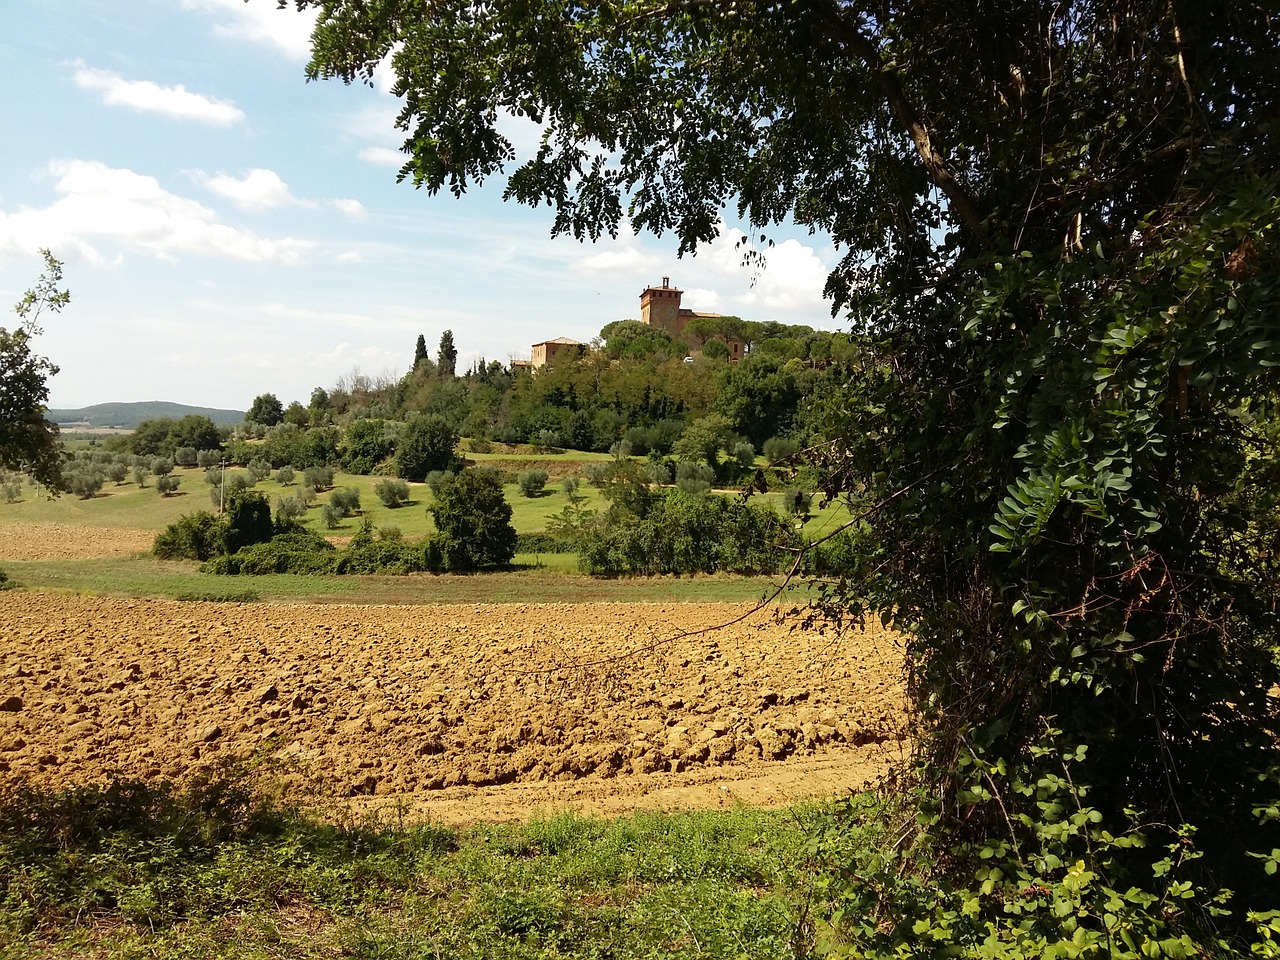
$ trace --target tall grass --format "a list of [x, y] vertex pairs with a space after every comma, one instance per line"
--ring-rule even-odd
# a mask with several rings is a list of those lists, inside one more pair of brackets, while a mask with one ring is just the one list
[[482, 825], [460, 830], [381, 819], [345, 821], [302, 812], [275, 799], [263, 774], [228, 767], [179, 787], [122, 781], [49, 793], [16, 783], [0, 787], [0, 955], [64, 955], [223, 957], [300, 956], [407, 957], [673, 957], [801, 955], [805, 948], [804, 907], [816, 895], [804, 848], [812, 810], [786, 812], [737, 810], [674, 815], [648, 813], [611, 821], [559, 814], [520, 825]]

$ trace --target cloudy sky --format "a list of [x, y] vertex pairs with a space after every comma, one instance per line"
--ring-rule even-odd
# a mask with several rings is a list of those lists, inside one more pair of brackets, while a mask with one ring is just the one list
[[[459, 200], [396, 183], [401, 139], [393, 125], [398, 103], [384, 88], [304, 80], [309, 27], [307, 18], [267, 0], [5, 0], [0, 15], [0, 119], [6, 132], [0, 170], [0, 327], [15, 323], [8, 309], [39, 276], [41, 246], [63, 259], [72, 305], [46, 322], [39, 348], [62, 368], [51, 384], [52, 407], [157, 399], [244, 410], [256, 394], [271, 390], [287, 403], [354, 371], [398, 376], [408, 368], [420, 332], [433, 352], [442, 329], [452, 329], [463, 369], [477, 359], [528, 357], [531, 343], [562, 335], [588, 341], [611, 320], [638, 316], [638, 293], [668, 274], [692, 308], [834, 328], [821, 288], [836, 255], [825, 238], [778, 230], [763, 273], [743, 268], [732, 218], [721, 239], [691, 258], [677, 259], [675, 239], [627, 236], [593, 245], [549, 237], [551, 213], [502, 203], [497, 180]], [[511, 127], [518, 151], [536, 145], [536, 131]]]

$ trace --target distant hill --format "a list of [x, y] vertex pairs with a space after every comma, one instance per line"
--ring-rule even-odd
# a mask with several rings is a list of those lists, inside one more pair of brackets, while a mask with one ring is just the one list
[[177, 419], [189, 415], [201, 415], [207, 417], [219, 426], [231, 426], [243, 421], [246, 412], [242, 411], [199, 407], [164, 401], [132, 402], [103, 403], [75, 409], [49, 409], [46, 415], [48, 419], [62, 425], [87, 424], [93, 427], [116, 427], [133, 429], [142, 421], [168, 417]]

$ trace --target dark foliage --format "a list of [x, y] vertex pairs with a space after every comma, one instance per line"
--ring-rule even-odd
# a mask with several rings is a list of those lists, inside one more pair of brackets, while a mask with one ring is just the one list
[[438, 532], [435, 538], [445, 568], [458, 571], [480, 570], [508, 566], [516, 551], [517, 534], [511, 523], [512, 509], [505, 499], [501, 482], [494, 472], [481, 469], [469, 469], [446, 479], [441, 485], [435, 504], [429, 508]]

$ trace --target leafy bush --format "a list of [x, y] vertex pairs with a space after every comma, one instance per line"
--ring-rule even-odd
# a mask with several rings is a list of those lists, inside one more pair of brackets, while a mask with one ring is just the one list
[[277, 521], [286, 520], [296, 520], [306, 515], [307, 506], [297, 495], [277, 498], [275, 514]]
[[308, 532], [304, 534], [286, 534], [275, 537], [271, 541], [248, 546], [234, 554], [217, 557], [205, 565], [205, 572], [224, 575], [267, 575], [271, 574], [330, 575], [337, 572], [339, 556], [333, 546], [317, 535]]
[[784, 437], [773, 437], [765, 441], [763, 448], [763, 456], [771, 464], [776, 464], [796, 454], [799, 450], [799, 445], [795, 440]]
[[704, 494], [709, 492], [716, 477], [715, 470], [707, 464], [699, 462], [687, 461], [682, 461], [677, 464], [676, 475], [676, 484], [680, 491], [690, 495], [697, 495]]
[[152, 471], [159, 477], [168, 476], [174, 469], [175, 465], [172, 459], [165, 457], [157, 457], [152, 464]]
[[204, 511], [183, 516], [177, 521], [168, 525], [155, 539], [152, 553], [163, 559], [182, 559], [206, 561], [222, 551], [225, 543], [224, 520]]
[[254, 485], [269, 478], [271, 471], [271, 466], [269, 462], [263, 459], [257, 458], [249, 461], [247, 465], [247, 474]]
[[106, 478], [115, 484], [119, 485], [124, 483], [128, 476], [129, 469], [127, 464], [121, 460], [116, 460], [104, 466]]
[[163, 496], [167, 497], [176, 492], [180, 484], [181, 478], [173, 475], [163, 475], [156, 478], [156, 490]]
[[813, 496], [797, 486], [785, 488], [780, 501], [780, 509], [790, 516], [804, 516], [808, 515]]
[[650, 483], [661, 486], [667, 485], [672, 482], [673, 472], [671, 465], [663, 460], [649, 460], [645, 465], [645, 475]]
[[516, 532], [511, 523], [512, 509], [503, 496], [502, 484], [495, 472], [482, 469], [470, 469], [442, 483], [436, 504], [429, 508], [439, 534], [435, 537], [444, 566], [448, 569], [462, 571], [507, 566], [516, 552]]
[[276, 482], [282, 486], [288, 486], [293, 484], [295, 479], [295, 472], [292, 466], [285, 464], [276, 471]]
[[800, 545], [798, 537], [767, 505], [746, 503], [719, 495], [689, 495], [679, 490], [655, 493], [644, 517], [629, 510], [613, 509], [582, 530], [580, 549], [582, 569], [595, 575], [640, 575], [727, 572], [743, 574], [774, 574], [787, 568]]
[[196, 466], [203, 468], [210, 468], [216, 466], [221, 462], [222, 454], [221, 450], [215, 449], [202, 449], [197, 451], [196, 458]]
[[516, 553], [538, 553], [561, 554], [574, 553], [577, 549], [577, 543], [572, 537], [546, 532], [526, 532], [517, 534]]
[[22, 481], [20, 475], [9, 473], [5, 473], [0, 476], [0, 498], [6, 503], [14, 503], [21, 497]]
[[360, 491], [353, 487], [346, 487], [332, 492], [329, 499], [329, 503], [339, 514], [341, 518], [353, 516], [360, 511], [361, 505]]
[[[854, 948], [847, 955], [879, 960], [905, 956], [1062, 957], [1107, 957], [1140, 960], [1148, 957], [1277, 956], [1280, 911], [1241, 911], [1232, 894], [1204, 872], [1193, 828], [1153, 821], [1129, 809], [1123, 829], [1110, 831], [1079, 778], [1088, 748], [1065, 743], [1061, 730], [1048, 728], [1031, 748], [1029, 764], [991, 759], [980, 745], [958, 760], [960, 817], [1005, 824], [1023, 837], [1002, 830], [942, 849], [931, 834], [903, 828], [894, 821], [928, 820], [937, 799], [917, 796], [915, 802], [868, 819], [864, 800], [845, 804], [820, 834], [814, 849], [827, 871], [823, 881], [835, 908], [831, 937]], [[1008, 822], [1006, 796], [1030, 799], [1040, 815]], [[872, 840], [851, 852], [850, 837]], [[896, 843], [886, 836], [895, 827], [902, 832]]]
[[401, 435], [396, 453], [396, 464], [398, 475], [408, 480], [421, 480], [434, 471], [447, 471], [458, 467], [458, 459], [455, 450], [458, 440], [458, 435], [444, 418], [436, 415], [415, 415], [408, 420]]
[[198, 452], [194, 447], [188, 446], [182, 446], [175, 449], [173, 456], [173, 460], [176, 465], [187, 467], [197, 466], [198, 460]]
[[303, 484], [309, 487], [316, 492], [321, 492], [333, 486], [334, 472], [332, 467], [322, 465], [305, 467], [303, 471]]
[[321, 518], [327, 529], [337, 529], [340, 525], [345, 516], [343, 512], [331, 502], [327, 502], [321, 508]]
[[548, 479], [547, 471], [540, 469], [530, 469], [518, 473], [517, 484], [522, 494], [528, 498], [536, 497], [542, 494], [545, 489]]
[[100, 491], [106, 480], [106, 476], [102, 467], [87, 460], [76, 460], [67, 464], [63, 470], [63, 478], [66, 489], [82, 499], [91, 499]]
[[249, 491], [239, 491], [228, 497], [223, 553], [232, 554], [247, 546], [270, 541], [275, 533], [267, 501], [261, 494]]
[[339, 558], [334, 572], [342, 574], [372, 574], [401, 575], [426, 569], [422, 544], [401, 540], [377, 540], [357, 545], [353, 543]]
[[409, 499], [410, 492], [408, 484], [404, 480], [387, 478], [379, 481], [375, 485], [374, 490], [375, 494], [385, 507], [394, 509], [404, 505]]
[[441, 489], [446, 480], [453, 475], [448, 472], [440, 470], [435, 470], [426, 474], [424, 481], [434, 497], [438, 497]]
[[396, 444], [388, 432], [386, 421], [378, 419], [361, 419], [351, 423], [346, 432], [343, 443], [344, 448], [343, 461], [344, 468], [350, 473], [364, 475], [371, 473], [378, 465], [395, 453]]

